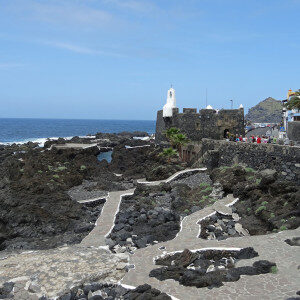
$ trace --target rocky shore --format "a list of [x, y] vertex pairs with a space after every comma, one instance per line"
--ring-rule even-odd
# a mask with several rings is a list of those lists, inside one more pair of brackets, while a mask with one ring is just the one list
[[[286, 258], [290, 253], [293, 258], [299, 245], [300, 203], [300, 186], [290, 181], [282, 181], [275, 170], [256, 170], [238, 165], [209, 169], [201, 168], [191, 169], [177, 158], [169, 160], [161, 155], [162, 148], [154, 144], [146, 133], [125, 133], [116, 134], [98, 134], [85, 138], [75, 137], [70, 140], [47, 141], [43, 147], [32, 144], [0, 146], [0, 298], [27, 299], [111, 299], [171, 299], [167, 286], [172, 285], [171, 292], [182, 298], [182, 291], [193, 299], [198, 299], [196, 290], [218, 290], [221, 296], [224, 287], [247, 281], [260, 283], [249, 278], [266, 278], [260, 276], [276, 276], [282, 280], [282, 273], [290, 262]], [[267, 238], [283, 256], [276, 255], [268, 260], [266, 254], [267, 249], [261, 246]], [[98, 154], [112, 148], [112, 161], [98, 160]], [[68, 145], [63, 148], [55, 145]], [[293, 274], [293, 266], [289, 266]]]
[[[50, 145], [66, 143], [71, 141], [62, 139], [46, 142], [43, 148], [33, 143], [29, 143], [22, 145], [0, 146], [0, 199], [1, 203], [0, 212], [0, 249], [46, 249], [56, 247], [60, 245], [78, 243], [91, 231], [105, 201], [105, 197], [109, 191], [118, 190], [125, 190], [134, 186], [133, 180], [117, 176], [110, 170], [106, 161], [98, 161], [97, 156], [100, 152], [103, 145], [108, 146], [122, 145], [126, 144], [137, 145], [148, 143], [148, 141], [134, 140], [132, 136], [147, 136], [146, 133], [137, 133], [105, 134], [96, 134], [99, 145], [84, 149], [56, 149]], [[77, 143], [93, 143], [95, 138], [75, 138], [71, 140]], [[94, 207], [80, 202], [80, 200], [103, 198], [102, 200], [94, 203]], [[146, 154], [136, 151], [135, 156], [142, 156]]]

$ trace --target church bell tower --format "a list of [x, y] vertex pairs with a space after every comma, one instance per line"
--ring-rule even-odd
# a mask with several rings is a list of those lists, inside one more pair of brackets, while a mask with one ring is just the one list
[[173, 87], [172, 87], [168, 90], [167, 95], [167, 101], [163, 108], [163, 116], [164, 118], [168, 117], [172, 117], [173, 113], [173, 108], [176, 108], [176, 102], [175, 91]]

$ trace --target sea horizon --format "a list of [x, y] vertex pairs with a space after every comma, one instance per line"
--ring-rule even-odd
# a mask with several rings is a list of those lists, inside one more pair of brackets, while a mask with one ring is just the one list
[[56, 139], [60, 137], [65, 138], [71, 138], [75, 136], [82, 136], [93, 135], [98, 132], [109, 133], [118, 133], [124, 131], [143, 131], [151, 134], [155, 132], [155, 120], [125, 120], [103, 119], [83, 119], [39, 118], [0, 118], [0, 144], [26, 143], [30, 141], [42, 144], [48, 139]]

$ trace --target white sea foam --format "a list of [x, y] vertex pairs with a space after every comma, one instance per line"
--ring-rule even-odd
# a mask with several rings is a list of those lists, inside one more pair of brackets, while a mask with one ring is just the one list
[[[15, 144], [19, 145], [28, 143], [29, 142], [38, 143], [40, 147], [43, 147], [46, 141], [48, 140], [52, 141], [57, 140], [61, 137], [51, 137], [49, 138], [30, 138], [19, 141], [7, 142], [0, 142], [0, 145], [10, 145]], [[94, 139], [96, 138], [96, 136], [88, 135], [86, 136], [79, 136], [79, 138]], [[71, 136], [67, 137], [62, 137], [62, 138], [67, 140], [71, 140], [74, 136]]]
[[134, 140], [136, 140], [149, 141], [150, 139], [150, 137], [146, 136], [148, 137], [133, 137]]
[[[0, 145], [10, 145], [15, 144], [19, 145], [28, 143], [29, 142], [38, 143], [40, 147], [43, 147], [45, 142], [48, 140], [52, 140], [51, 141], [59, 139], [59, 137], [52, 137], [48, 138], [31, 138], [20, 141], [6, 142], [0, 142]], [[63, 137], [64, 139], [69, 140], [73, 138], [74, 137]]]

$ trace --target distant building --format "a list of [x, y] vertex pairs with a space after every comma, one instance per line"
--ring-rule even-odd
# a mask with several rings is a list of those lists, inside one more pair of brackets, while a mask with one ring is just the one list
[[221, 139], [225, 137], [228, 132], [232, 134], [245, 135], [244, 126], [244, 109], [242, 105], [237, 109], [223, 109], [219, 110], [213, 109], [213, 107], [209, 105], [204, 109], [197, 110], [196, 108], [183, 108], [183, 112], [181, 114], [176, 106], [175, 90], [172, 88], [168, 90], [167, 97], [167, 101], [162, 110], [157, 111], [156, 130], [156, 134], [155, 139], [157, 143], [167, 140], [166, 139], [163, 132], [169, 128], [175, 127], [180, 129], [182, 133], [186, 134], [189, 139], [193, 141], [199, 141], [203, 138]]
[[[283, 109], [283, 120], [285, 132], [284, 130], [281, 137], [283, 138], [287, 136], [290, 140], [300, 143], [300, 114], [299, 109], [288, 110], [285, 106]], [[282, 101], [284, 105], [285, 104], [289, 101], [291, 97], [295, 95], [295, 92], [294, 92], [290, 89], [287, 94], [287, 99]]]

